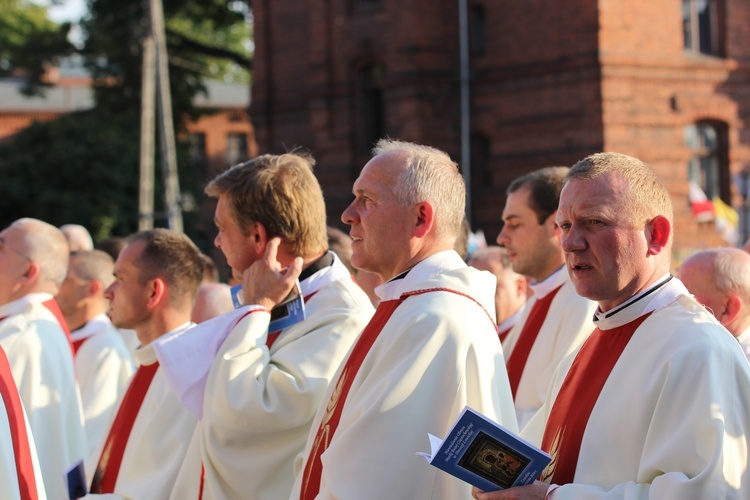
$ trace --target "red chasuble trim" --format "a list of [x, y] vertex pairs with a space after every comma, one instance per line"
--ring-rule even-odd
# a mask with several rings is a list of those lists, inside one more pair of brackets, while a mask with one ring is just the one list
[[113, 493], [119, 472], [125, 449], [133, 426], [151, 382], [159, 366], [159, 362], [149, 365], [143, 365], [139, 367], [130, 384], [121, 403], [104, 446], [91, 486], [91, 493]]
[[565, 378], [551, 410], [544, 434], [541, 448], [553, 456], [552, 461], [540, 476], [540, 480], [553, 484], [567, 484], [573, 482], [584, 432], [594, 406], [613, 368], [636, 330], [651, 313], [648, 313], [618, 328], [604, 331], [596, 328], [581, 348]]
[[317, 432], [316, 437], [304, 468], [300, 496], [300, 500], [313, 500], [319, 492], [322, 475], [322, 455], [328, 447], [337, 429], [345, 403], [353, 382], [366, 356], [387, 322], [401, 303], [409, 297], [435, 291], [444, 291], [463, 296], [477, 303], [484, 311], [494, 326], [494, 320], [484, 307], [472, 297], [464, 293], [446, 288], [430, 288], [405, 293], [398, 299], [380, 302], [373, 317], [361, 333], [344, 365]]
[[42, 303], [55, 317], [63, 330], [70, 345], [73, 356], [75, 356], [76, 350], [73, 343], [68, 326], [60, 309], [58, 304], [54, 298], [52, 298]]
[[35, 479], [31, 450], [26, 427], [21, 400], [11, 372], [8, 360], [4, 350], [0, 347], [0, 394], [5, 405], [9, 424], [14, 455], [20, 498], [36, 500], [38, 496]]
[[546, 317], [552, 301], [562, 286], [561, 284], [559, 287], [550, 292], [542, 298], [536, 300], [522, 328], [515, 346], [507, 362], [507, 369], [511, 389], [514, 400], [516, 396], [518, 386], [524, 370], [528, 357]]

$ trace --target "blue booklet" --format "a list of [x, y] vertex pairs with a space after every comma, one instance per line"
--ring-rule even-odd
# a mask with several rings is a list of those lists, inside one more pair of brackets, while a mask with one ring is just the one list
[[77, 499], [86, 496], [88, 492], [85, 476], [83, 459], [80, 459], [67, 470], [65, 472], [64, 476], [67, 486], [69, 499]]
[[552, 458], [546, 453], [467, 406], [461, 413], [446, 438], [442, 440], [430, 434], [431, 454], [420, 453], [430, 464], [451, 474], [485, 491], [493, 491], [514, 486], [522, 486], [532, 483], [549, 463]]
[[[299, 322], [303, 321], [306, 317], [304, 302], [301, 292], [299, 281], [297, 281], [294, 287], [284, 300], [272, 309], [269, 327], [269, 332], [275, 332], [281, 330]], [[231, 288], [231, 292], [233, 303], [235, 309], [242, 307], [242, 300], [241, 296], [242, 290], [242, 285], [240, 284]]]

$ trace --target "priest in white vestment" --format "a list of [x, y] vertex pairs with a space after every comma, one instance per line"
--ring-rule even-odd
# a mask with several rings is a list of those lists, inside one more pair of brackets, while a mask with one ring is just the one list
[[12, 500], [47, 499], [37, 455], [36, 447], [21, 399], [14, 381], [5, 351], [0, 347], [0, 414], [0, 498]]
[[596, 329], [578, 352], [562, 363], [544, 405], [522, 433], [553, 456], [552, 462], [533, 485], [486, 493], [474, 488], [474, 497], [481, 500], [511, 498], [586, 499], [743, 499], [750, 498], [750, 472], [747, 465], [750, 446], [750, 368], [736, 341], [689, 293], [683, 284], [669, 273], [672, 241], [673, 207], [668, 193], [655, 171], [637, 159], [616, 153], [600, 153], [586, 158], [572, 168], [562, 193], [556, 220], [562, 231], [567, 268], [578, 293], [597, 301]]
[[57, 304], [53, 302], [67, 271], [68, 261], [68, 244], [60, 230], [38, 219], [18, 219], [0, 233], [0, 344], [6, 352], [15, 381], [28, 416], [30, 427], [38, 446], [37, 452], [47, 494], [52, 498], [67, 498], [67, 486], [63, 477], [66, 470], [85, 457], [87, 452], [80, 398], [75, 376], [71, 344], [56, 315]]
[[342, 215], [353, 239], [352, 266], [379, 274], [385, 283], [375, 289], [381, 300], [373, 319], [368, 323], [332, 382], [316, 414], [305, 449], [296, 466], [297, 476], [290, 499], [332, 498], [469, 498], [470, 486], [428, 464], [415, 453], [429, 449], [428, 433], [443, 437], [466, 404], [514, 431], [516, 420], [495, 323], [494, 305], [495, 277], [467, 266], [453, 249], [464, 213], [465, 188], [456, 164], [444, 153], [432, 148], [398, 141], [380, 140], [373, 158], [363, 169], [353, 188], [355, 199]]
[[750, 361], [750, 253], [736, 248], [716, 248], [698, 252], [692, 255], [681, 264], [679, 271], [680, 279], [699, 302], [735, 337], [746, 356]]
[[107, 253], [97, 250], [79, 250], [71, 253], [67, 275], [56, 298], [62, 313], [70, 329], [75, 353], [75, 370], [81, 393], [88, 449], [86, 469], [93, 474], [92, 455], [107, 431], [113, 413], [135, 370], [131, 355], [122, 338], [105, 313], [109, 310], [109, 302], [104, 295], [104, 291], [114, 280], [113, 272], [114, 262]]
[[116, 410], [96, 454], [98, 458], [91, 485], [91, 497], [104, 493], [109, 498], [140, 500], [162, 500], [168, 497], [186, 453], [197, 419], [182, 406], [169, 387], [165, 374], [159, 365], [154, 350], [154, 341], [162, 336], [178, 333], [194, 326], [190, 321], [192, 307], [204, 270], [199, 250], [186, 236], [163, 228], [136, 233], [128, 238], [128, 244], [119, 255], [114, 268], [115, 281], [104, 292], [110, 303], [109, 316], [116, 327], [134, 329], [142, 346], [135, 351], [138, 368]]
[[569, 169], [565, 167], [549, 167], [534, 171], [514, 180], [507, 189], [506, 203], [503, 212], [503, 225], [496, 242], [506, 250], [514, 271], [531, 279], [530, 287], [533, 294], [526, 304], [522, 316], [503, 340], [503, 349], [519, 425], [521, 430], [544, 402], [554, 372], [562, 359], [576, 350], [585, 340], [593, 329], [592, 319], [596, 303], [577, 294], [564, 268], [564, 253], [561, 246], [560, 231], [555, 222], [555, 216], [564, 179]]
[[[224, 252], [235, 276], [242, 278], [241, 305], [237, 310], [214, 318], [181, 335], [161, 339], [155, 347], [159, 360], [183, 402], [200, 420], [171, 498], [247, 498], [272, 500], [289, 496], [294, 479], [294, 459], [303, 451], [312, 420], [333, 375], [374, 311], [368, 297], [353, 281], [349, 271], [333, 252], [328, 251], [324, 200], [309, 159], [295, 154], [276, 155], [266, 155], [236, 166], [217, 177], [205, 188], [207, 193], [218, 198], [215, 220], [219, 230], [215, 243]], [[273, 290], [277, 268], [299, 269], [300, 291], [304, 301], [305, 318], [282, 329], [272, 325], [270, 310], [277, 301], [268, 301], [264, 277], [255, 271], [267, 265]]]

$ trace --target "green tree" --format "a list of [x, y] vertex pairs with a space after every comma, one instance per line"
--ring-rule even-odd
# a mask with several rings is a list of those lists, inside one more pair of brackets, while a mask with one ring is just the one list
[[56, 62], [59, 57], [71, 53], [73, 47], [67, 40], [70, 24], [59, 25], [47, 19], [47, 8], [20, 0], [0, 0], [0, 72], [0, 77], [21, 73], [27, 77], [24, 92], [30, 95], [40, 94], [48, 84], [43, 78], [46, 67]]

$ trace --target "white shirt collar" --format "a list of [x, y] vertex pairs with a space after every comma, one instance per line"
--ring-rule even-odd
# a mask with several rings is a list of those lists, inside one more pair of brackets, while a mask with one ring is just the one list
[[7, 303], [0, 306], [0, 317], [12, 316], [21, 312], [28, 306], [32, 304], [40, 304], [54, 297], [48, 293], [31, 293], [13, 301]]
[[334, 252], [329, 252], [334, 258], [332, 265], [321, 269], [304, 280], [300, 282], [300, 286], [301, 292], [304, 297], [316, 292], [325, 286], [333, 282], [342, 280], [352, 277], [349, 271]]
[[[158, 361], [154, 348], [154, 340], [148, 344], [144, 346], [142, 345], [135, 350], [134, 355], [139, 365], [150, 365]], [[168, 337], [172, 335], [188, 329], [196, 325], [194, 322], [186, 322], [178, 327], [160, 336], [159, 338]]]
[[91, 336], [99, 331], [107, 325], [111, 325], [111, 321], [106, 314], [102, 313], [103, 314], [96, 315], [79, 328], [71, 332], [71, 338], [73, 341], [77, 341], [85, 339]]
[[565, 265], [564, 264], [541, 282], [534, 282], [529, 285], [533, 292], [533, 293], [537, 300], [544, 298], [548, 294], [558, 288], [567, 281], [569, 281], [569, 277]]

